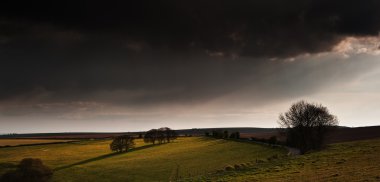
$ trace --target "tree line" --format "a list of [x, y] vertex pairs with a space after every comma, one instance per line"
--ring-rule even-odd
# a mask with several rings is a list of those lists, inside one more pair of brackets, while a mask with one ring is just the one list
[[[285, 134], [286, 138], [286, 142], [278, 141], [276, 136], [272, 136], [271, 138], [267, 139], [261, 139], [251, 138], [251, 140], [256, 141], [263, 142], [271, 144], [281, 144], [283, 143], [289, 146], [298, 148], [302, 154], [307, 152], [311, 150], [317, 150], [322, 149], [325, 145], [326, 136], [328, 132], [330, 132], [336, 128], [338, 124], [338, 120], [336, 116], [331, 114], [328, 109], [320, 104], [313, 103], [309, 103], [302, 100], [291, 105], [290, 109], [286, 113], [280, 114], [278, 123], [280, 124], [280, 134]], [[226, 129], [225, 131], [219, 130], [214, 130], [210, 133], [205, 131], [205, 136], [224, 139], [240, 139], [240, 132], [234, 132], [230, 134]]]
[[[178, 135], [175, 131], [167, 127], [163, 127], [156, 129], [152, 129], [146, 132], [143, 137], [145, 143], [149, 143], [156, 144], [156, 143], [160, 144], [164, 143], [168, 143], [176, 139]], [[114, 137], [114, 138], [110, 145], [110, 149], [115, 152], [126, 152], [133, 148], [135, 146], [134, 137], [130, 135], [122, 135], [120, 136]], [[142, 138], [142, 134], [139, 134], [139, 138]]]
[[233, 133], [229, 134], [228, 130], [223, 131], [221, 130], [213, 130], [211, 133], [211, 135], [209, 132], [205, 132], [205, 136], [210, 137], [218, 138], [223, 139], [240, 139], [240, 132], [231, 132]]
[[177, 133], [173, 130], [167, 127], [161, 127], [163, 128], [156, 129], [152, 129], [146, 132], [144, 136], [144, 142], [147, 143], [151, 143], [156, 144], [156, 143], [160, 144], [165, 143], [169, 143], [177, 138]]

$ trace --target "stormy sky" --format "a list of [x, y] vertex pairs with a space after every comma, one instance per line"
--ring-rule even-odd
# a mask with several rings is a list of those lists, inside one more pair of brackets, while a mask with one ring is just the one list
[[94, 131], [136, 131], [165, 126], [173, 128], [228, 127], [277, 127], [278, 115], [288, 109], [290, 104], [302, 99], [323, 104], [339, 119], [340, 125], [349, 126], [380, 125], [380, 52], [380, 1], [374, 0], [254, 0], [194, 0], [86, 1], [64, 1], [42, 2], [5, 1], [0, 8], [0, 133]]

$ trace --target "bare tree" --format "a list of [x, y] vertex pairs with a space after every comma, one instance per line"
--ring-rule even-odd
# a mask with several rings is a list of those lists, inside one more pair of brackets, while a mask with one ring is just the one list
[[164, 135], [166, 142], [170, 143], [169, 142], [176, 139], [177, 137], [177, 133], [173, 130], [167, 127], [163, 127], [158, 130], [161, 131]]
[[330, 114], [327, 108], [319, 104], [314, 104], [308, 103], [304, 101], [300, 101], [295, 103], [290, 107], [289, 111], [279, 116], [279, 123], [281, 127], [285, 130], [287, 138], [287, 143], [292, 146], [299, 148], [301, 150], [301, 154], [313, 149], [319, 149], [323, 147], [325, 139], [325, 136], [329, 129], [338, 124], [338, 121], [335, 115]]
[[110, 149], [113, 151], [121, 152], [125, 151], [126, 152], [131, 148], [133, 148], [135, 144], [134, 142], [134, 138], [128, 135], [124, 135], [116, 137], [115, 137], [110, 145]]
[[162, 129], [157, 129], [157, 130], [156, 134], [158, 143], [160, 144], [164, 143], [166, 138], [165, 135], [164, 131], [160, 130]]

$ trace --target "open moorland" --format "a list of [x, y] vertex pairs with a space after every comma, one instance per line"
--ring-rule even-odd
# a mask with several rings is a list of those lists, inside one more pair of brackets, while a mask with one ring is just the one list
[[0, 174], [8, 170], [13, 168], [21, 159], [30, 157], [43, 159], [44, 163], [54, 170], [53, 181], [165, 181], [183, 179], [191, 179], [195, 178], [200, 179], [207, 175], [217, 171], [223, 170], [227, 166], [231, 166], [243, 164], [252, 164], [257, 161], [263, 161], [274, 156], [281, 156], [286, 155], [286, 150], [282, 148], [274, 148], [245, 142], [199, 137], [181, 137], [173, 142], [159, 145], [144, 144], [141, 139], [136, 139], [136, 147], [132, 150], [126, 153], [112, 153], [109, 148], [110, 140], [102, 140], [82, 141], [71, 143], [16, 147], [0, 148], [0, 157], [2, 160], [0, 164]]
[[[322, 150], [309, 152], [303, 155], [289, 155], [287, 148], [263, 143], [259, 143], [245, 139], [247, 135], [242, 134], [242, 139], [219, 139], [212, 137], [181, 137], [169, 143], [159, 144], [146, 143], [141, 139], [136, 139], [134, 148], [125, 153], [112, 152], [110, 148], [111, 138], [69, 140], [24, 138], [4, 138], [0, 139], [1, 146], [0, 151], [0, 175], [10, 170], [15, 169], [20, 161], [25, 158], [39, 158], [55, 172], [51, 181], [190, 181], [346, 181], [380, 181], [380, 156], [380, 139], [377, 135], [380, 127], [373, 127], [351, 128], [343, 127], [339, 128], [333, 133], [326, 137], [330, 144]], [[253, 136], [269, 137], [275, 133], [261, 130]], [[56, 136], [56, 134], [48, 134], [48, 138]]]
[[140, 139], [136, 139], [136, 147], [127, 153], [112, 153], [109, 149], [110, 140], [85, 140], [67, 143], [1, 148], [0, 153], [0, 174], [13, 168], [21, 159], [30, 157], [43, 159], [44, 163], [54, 170], [53, 181], [190, 181], [363, 181], [380, 181], [380, 159], [378, 155], [380, 151], [380, 139], [366, 140], [333, 144], [328, 145], [326, 149], [319, 151], [315, 151], [299, 156], [289, 156], [284, 148], [274, 147], [241, 141], [217, 139], [205, 137], [181, 137], [173, 142], [159, 145], [146, 144]]
[[47, 144], [59, 143], [66, 142], [71, 142], [75, 140], [66, 140], [48, 139], [0, 139], [0, 147], [16, 146], [27, 145]]

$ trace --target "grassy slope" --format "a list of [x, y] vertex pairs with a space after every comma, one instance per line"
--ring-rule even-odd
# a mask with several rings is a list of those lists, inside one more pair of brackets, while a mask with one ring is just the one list
[[222, 140], [192, 137], [190, 138], [180, 138], [176, 142], [162, 145], [144, 145], [141, 140], [137, 140], [137, 148], [133, 151], [121, 154], [111, 154], [108, 148], [109, 140], [103, 141], [84, 141], [76, 143], [35, 146], [30, 146], [0, 149], [0, 157], [3, 163], [0, 166], [0, 170], [4, 171], [10, 164], [14, 164], [23, 158], [28, 157], [40, 158], [48, 165], [56, 170], [53, 181], [157, 181], [167, 181], [176, 174], [175, 170], [179, 169], [179, 175], [184, 177], [201, 175], [221, 169], [225, 166], [249, 162], [258, 159], [263, 159], [276, 154], [284, 154], [284, 150], [269, 148], [254, 144]]
[[0, 139], [0, 146], [10, 146], [25, 145], [36, 144], [51, 143], [66, 142], [71, 141], [73, 140], [62, 140], [44, 139]]
[[102, 155], [108, 154], [110, 152], [108, 146], [110, 142], [109, 140], [102, 140], [98, 141], [84, 141], [72, 143], [50, 144], [46, 145], [26, 146], [4, 148], [0, 148], [0, 174], [13, 165], [18, 163], [21, 159], [30, 157], [33, 158], [42, 158], [43, 162], [52, 168], [55, 168], [73, 163], [81, 161], [85, 159], [96, 157]]
[[325, 150], [316, 152], [293, 158], [288, 157], [278, 159], [274, 161], [257, 164], [246, 169], [238, 171], [224, 172], [211, 175], [208, 179], [211, 181], [380, 181], [380, 139], [376, 139], [374, 140], [360, 141], [335, 144], [331, 145]]

